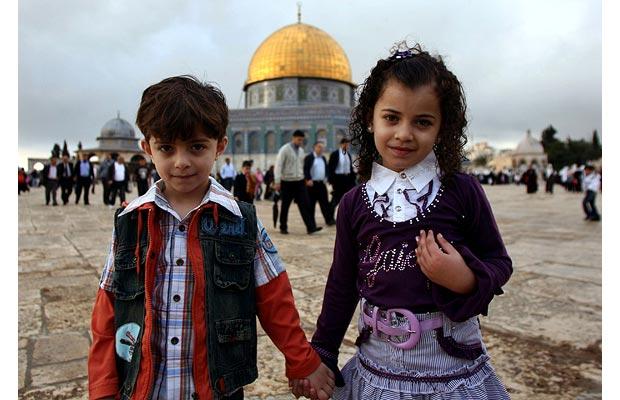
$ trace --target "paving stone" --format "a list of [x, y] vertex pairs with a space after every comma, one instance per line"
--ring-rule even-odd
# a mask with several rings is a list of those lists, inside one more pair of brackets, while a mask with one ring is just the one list
[[97, 285], [99, 279], [94, 275], [84, 275], [69, 277], [57, 277], [47, 276], [36, 279], [30, 279], [26, 276], [24, 279], [20, 279], [19, 286], [20, 284], [20, 290], [25, 289], [36, 289], [51, 288], [61, 286], [73, 287]]
[[20, 252], [20, 257], [18, 265], [18, 272], [20, 273], [47, 272], [55, 270], [60, 270], [81, 265], [85, 265], [83, 258], [77, 256], [73, 257], [55, 258], [54, 259], [48, 258], [43, 258], [28, 260], [23, 259]]
[[75, 381], [52, 384], [26, 391], [19, 397], [23, 400], [40, 400], [44, 399], [57, 400], [88, 400], [87, 379], [80, 379]]
[[18, 306], [18, 332], [20, 337], [28, 337], [40, 334], [42, 323], [41, 306], [37, 304], [29, 304], [21, 305]]
[[70, 332], [68, 333], [41, 337], [37, 338], [34, 344], [34, 348], [32, 358], [33, 366], [38, 366], [53, 363], [63, 362], [83, 358], [88, 356], [88, 352], [90, 341], [82, 333]]
[[61, 364], [51, 364], [31, 368], [32, 386], [34, 387], [46, 385], [73, 380], [87, 376], [87, 360], [85, 357], [84, 359], [65, 362]]
[[47, 328], [50, 333], [70, 332], [81, 331], [87, 331], [90, 326], [90, 321], [95, 297], [90, 301], [61, 301], [49, 303], [45, 307], [45, 315], [47, 323]]
[[22, 390], [25, 386], [27, 366], [27, 349], [19, 349], [18, 352], [18, 390]]

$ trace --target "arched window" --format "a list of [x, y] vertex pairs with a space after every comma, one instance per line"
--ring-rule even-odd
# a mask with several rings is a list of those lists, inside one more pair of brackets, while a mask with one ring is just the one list
[[236, 132], [233, 136], [233, 153], [237, 154], [241, 153], [245, 153], [243, 133], [241, 132]]
[[253, 154], [260, 153], [261, 151], [259, 140], [259, 133], [255, 131], [249, 133], [249, 146], [248, 153]]
[[274, 132], [269, 130], [265, 136], [265, 147], [266, 153], [275, 153], [277, 152], [276, 145], [276, 137]]

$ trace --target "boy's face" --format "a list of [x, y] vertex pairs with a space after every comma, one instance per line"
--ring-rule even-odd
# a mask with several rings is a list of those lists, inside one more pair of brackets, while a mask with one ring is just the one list
[[167, 142], [151, 136], [148, 142], [143, 139], [141, 145], [144, 151], [151, 156], [157, 172], [166, 184], [166, 195], [173, 196], [190, 197], [194, 196], [199, 197], [203, 196], [209, 184], [209, 176], [216, 158], [225, 150], [227, 143], [226, 137], [219, 141], [209, 137], [199, 129], [188, 141], [178, 139], [173, 142]]

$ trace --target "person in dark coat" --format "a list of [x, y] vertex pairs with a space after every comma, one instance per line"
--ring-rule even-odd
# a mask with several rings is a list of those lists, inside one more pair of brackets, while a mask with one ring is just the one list
[[265, 174], [263, 180], [264, 185], [265, 183], [265, 191], [264, 198], [267, 200], [272, 200], [273, 198], [274, 190], [273, 192], [274, 172], [274, 165], [271, 165]]
[[81, 157], [82, 159], [76, 163], [74, 170], [74, 177], [76, 184], [75, 193], [76, 197], [75, 200], [75, 204], [78, 204], [81, 196], [82, 190], [84, 190], [84, 205], [89, 205], [89, 191], [90, 187], [94, 180], [94, 168], [92, 164], [89, 160], [88, 154], [82, 153]]
[[103, 161], [102, 161], [98, 170], [98, 179], [100, 179], [102, 183], [103, 199], [104, 205], [110, 205], [110, 195], [111, 187], [109, 174], [110, 172], [110, 168], [115, 161], [116, 157], [107, 153]]
[[536, 193], [538, 189], [537, 175], [536, 171], [531, 164], [522, 177], [522, 181], [526, 186], [526, 192], [529, 194]]
[[68, 203], [70, 195], [72, 193], [75, 180], [74, 178], [75, 176], [73, 172], [74, 166], [69, 160], [69, 156], [66, 153], [62, 155], [62, 162], [58, 165], [59, 183], [61, 190], [61, 198], [64, 206]]
[[311, 152], [304, 158], [304, 177], [310, 200], [309, 206], [311, 215], [315, 214], [316, 203], [318, 202], [320, 206], [321, 212], [328, 226], [335, 224], [332, 207], [328, 200], [328, 196], [327, 189], [325, 184], [327, 168], [327, 163], [324, 156], [322, 155], [324, 146], [323, 142], [316, 142], [313, 147], [313, 152]]
[[46, 205], [50, 205], [49, 204], [51, 196], [53, 201], [53, 206], [57, 206], [57, 190], [59, 183], [59, 175], [57, 161], [57, 156], [52, 156], [49, 163], [45, 165], [41, 175], [41, 181], [45, 188], [45, 197]]
[[233, 193], [236, 199], [249, 203], [253, 203], [256, 184], [255, 178], [253, 174], [251, 174], [251, 162], [246, 160], [242, 164], [242, 168], [240, 173], [236, 175], [233, 186]]
[[331, 203], [332, 209], [335, 209], [343, 195], [355, 186], [355, 174], [353, 168], [353, 164], [351, 155], [349, 151], [349, 145], [350, 141], [347, 137], [340, 140], [340, 148], [337, 150], [331, 153], [328, 164], [328, 182], [332, 185], [333, 191]]
[[138, 191], [138, 195], [141, 196], [147, 192], [151, 182], [151, 173], [148, 167], [144, 158], [139, 158], [139, 165], [135, 172], [135, 180], [137, 184]]

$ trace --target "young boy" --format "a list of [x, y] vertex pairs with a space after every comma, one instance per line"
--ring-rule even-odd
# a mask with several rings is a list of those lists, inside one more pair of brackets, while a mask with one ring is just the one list
[[225, 151], [228, 111], [223, 94], [217, 89], [190, 76], [181, 76], [166, 79], [144, 90], [136, 122], [145, 137], [141, 142], [142, 149], [150, 155], [162, 180], [123, 209], [116, 211], [111, 248], [102, 275], [92, 317], [91, 327], [93, 338], [88, 361], [90, 398], [151, 399], [243, 399], [243, 386], [257, 379], [257, 341], [256, 318], [286, 359], [286, 374], [289, 379], [308, 377], [320, 399], [328, 399], [334, 385], [334, 376], [310, 347], [300, 324], [287, 274], [274, 246], [251, 205], [235, 201], [230, 193], [209, 176], [215, 161]]

